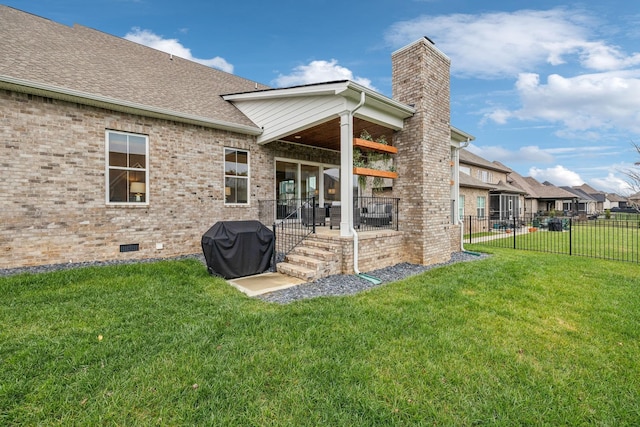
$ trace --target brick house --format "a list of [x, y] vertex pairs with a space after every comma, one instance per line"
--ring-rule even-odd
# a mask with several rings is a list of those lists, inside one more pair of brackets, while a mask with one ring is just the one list
[[163, 258], [200, 252], [200, 236], [217, 221], [259, 219], [264, 201], [280, 201], [288, 192], [300, 199], [313, 196], [320, 206], [365, 196], [353, 184], [353, 137], [365, 130], [375, 137], [384, 135], [397, 152], [393, 160], [397, 176], [390, 194], [398, 201], [394, 228], [354, 232], [355, 211], [342, 208], [339, 231], [308, 238], [327, 241], [337, 259], [325, 273], [367, 271], [401, 262], [428, 264], [445, 261], [461, 246], [457, 212], [457, 152], [469, 136], [450, 127], [449, 60], [426, 37], [392, 53], [392, 99], [348, 80], [276, 89], [78, 25], [70, 27], [5, 6], [0, 6], [0, 42], [4, 56], [0, 68], [0, 153], [2, 160], [0, 187], [0, 268], [101, 260]]
[[497, 162], [491, 162], [463, 148], [459, 153], [460, 183], [460, 216], [470, 216], [492, 220], [506, 220], [523, 215], [524, 191], [512, 185], [510, 177], [511, 169]]
[[532, 177], [524, 177], [513, 170], [510, 175], [514, 185], [521, 189], [526, 193], [524, 197], [525, 199], [524, 213], [527, 218], [531, 218], [536, 215], [547, 215], [551, 212], [558, 212], [562, 213], [566, 210], [571, 210], [571, 206], [574, 206], [577, 200], [574, 194], [564, 189], [547, 182], [541, 183]]

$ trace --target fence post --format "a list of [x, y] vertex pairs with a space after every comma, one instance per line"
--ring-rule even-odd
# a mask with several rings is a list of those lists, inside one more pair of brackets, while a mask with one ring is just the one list
[[572, 253], [572, 218], [569, 218], [569, 254], [571, 257]]
[[272, 228], [273, 228], [274, 240], [273, 252], [272, 257], [273, 271], [277, 273], [277, 247], [276, 243], [277, 233], [276, 223], [274, 221]]
[[399, 198], [396, 198], [395, 201], [395, 213], [396, 227], [396, 231], [400, 230], [399, 229]]
[[517, 249], [516, 231], [517, 219], [514, 215], [513, 217], [513, 249]]
[[472, 242], [472, 227], [471, 220], [472, 222], [472, 217], [470, 214], [468, 223], [469, 225], [469, 244], [473, 243]]
[[313, 196], [312, 199], [311, 207], [312, 217], [312, 233], [315, 234], [316, 232], [316, 213], [315, 200], [315, 196]]

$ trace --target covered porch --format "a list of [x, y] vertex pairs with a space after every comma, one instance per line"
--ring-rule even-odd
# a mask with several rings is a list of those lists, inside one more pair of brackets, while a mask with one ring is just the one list
[[[274, 159], [272, 197], [260, 200], [261, 219], [266, 224], [289, 222], [295, 219], [290, 216], [294, 210], [313, 207], [313, 223], [318, 226], [332, 222], [330, 229], [337, 228], [343, 237], [353, 236], [363, 219], [372, 227], [375, 222], [373, 215], [379, 215], [377, 222], [381, 225], [389, 225], [383, 216], [394, 212], [371, 212], [375, 200], [365, 204], [362, 197], [373, 197], [373, 186], [391, 188], [390, 179], [397, 178], [392, 158], [398, 151], [393, 145], [394, 134], [403, 129], [405, 119], [414, 115], [414, 109], [351, 81], [339, 81], [280, 89], [225, 95], [224, 99], [231, 102], [265, 131], [257, 137], [257, 143], [266, 148], [275, 143], [300, 148], [309, 147], [309, 156], [290, 157], [277, 155]], [[335, 163], [317, 162], [312, 153], [318, 150], [334, 154]], [[302, 210], [297, 214], [300, 220], [307, 219], [310, 213]], [[395, 206], [395, 225], [397, 230], [397, 200]], [[269, 218], [268, 210], [273, 211], [273, 218]], [[368, 135], [364, 142], [359, 136]], [[368, 216], [358, 218], [359, 212]], [[265, 207], [270, 203], [275, 203], [273, 207]]]

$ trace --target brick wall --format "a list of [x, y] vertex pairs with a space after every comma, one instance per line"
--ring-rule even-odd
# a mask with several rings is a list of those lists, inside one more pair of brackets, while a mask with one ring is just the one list
[[[409, 258], [406, 249], [406, 233], [401, 233], [389, 230], [380, 230], [376, 232], [368, 231], [365, 233], [359, 233], [358, 255], [358, 268], [360, 272], [367, 272], [395, 265], [404, 262], [408, 262]], [[340, 248], [339, 257], [341, 264], [341, 272], [344, 274], [354, 274], [354, 268], [353, 237], [329, 236], [316, 237], [316, 239], [338, 244]]]
[[399, 216], [401, 229], [408, 232], [407, 249], [412, 256], [412, 262], [427, 264], [442, 262], [450, 259], [451, 237], [450, 198], [451, 194], [450, 183], [450, 90], [450, 60], [426, 39], [422, 39], [392, 54], [393, 99], [413, 106], [417, 110], [414, 116], [406, 120], [405, 128], [394, 137], [394, 144], [398, 149], [396, 162], [399, 178], [394, 185], [394, 194], [401, 199]]
[[[0, 268], [85, 261], [166, 257], [201, 252], [200, 240], [203, 233], [218, 220], [257, 219], [258, 199], [273, 199], [274, 156], [337, 163], [337, 154], [284, 144], [271, 144], [268, 148], [254, 144], [254, 138], [225, 131], [126, 114], [30, 95], [0, 91], [0, 152], [2, 176], [0, 183]], [[149, 206], [108, 206], [105, 202], [105, 129], [143, 134], [149, 137]], [[251, 182], [249, 206], [224, 206], [223, 150], [225, 146], [250, 150]], [[120, 245], [139, 243], [140, 251], [119, 253]]]

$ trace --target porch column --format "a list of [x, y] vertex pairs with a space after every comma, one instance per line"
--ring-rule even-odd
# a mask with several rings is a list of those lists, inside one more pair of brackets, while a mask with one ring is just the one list
[[340, 182], [341, 200], [341, 212], [340, 235], [346, 237], [351, 235], [351, 227], [353, 223], [353, 148], [352, 125], [352, 116], [349, 111], [343, 111], [340, 115], [340, 142], [341, 164]]

